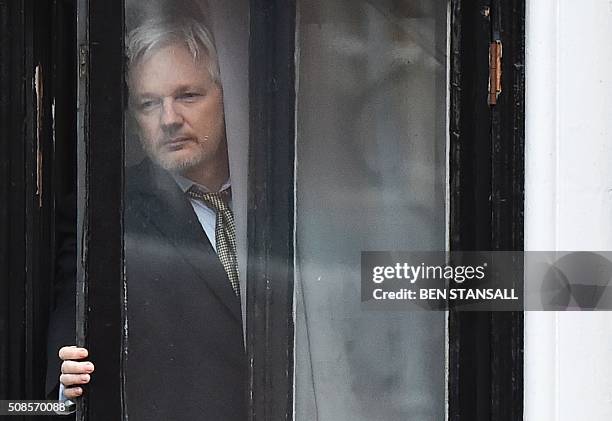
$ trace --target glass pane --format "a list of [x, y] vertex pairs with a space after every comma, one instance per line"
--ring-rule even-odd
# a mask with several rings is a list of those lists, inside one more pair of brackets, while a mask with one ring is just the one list
[[296, 420], [340, 421], [345, 420], [443, 420], [445, 415], [445, 312], [373, 312], [360, 309], [360, 251], [382, 250], [444, 250], [446, 246], [446, 95], [447, 3], [443, 1], [407, 0], [300, 0], [299, 5], [298, 60], [297, 203], [296, 343], [295, 392]]
[[192, 1], [160, 0], [144, 2], [132, 0], [127, 2], [126, 29], [127, 82], [129, 98], [126, 116], [125, 227], [125, 255], [127, 302], [127, 354], [126, 377], [127, 410], [130, 420], [246, 420], [246, 360], [243, 337], [244, 284], [248, 118], [248, 1]]

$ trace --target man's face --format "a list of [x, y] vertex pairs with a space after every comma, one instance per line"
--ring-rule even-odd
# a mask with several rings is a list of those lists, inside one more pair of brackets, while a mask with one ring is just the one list
[[132, 111], [140, 130], [141, 141], [148, 155], [164, 169], [181, 173], [203, 169], [214, 160], [227, 160], [222, 90], [218, 83], [214, 82], [206, 67], [207, 56], [200, 57], [195, 61], [189, 50], [181, 44], [171, 44], [154, 52], [147, 58], [133, 65], [130, 72], [130, 99]]

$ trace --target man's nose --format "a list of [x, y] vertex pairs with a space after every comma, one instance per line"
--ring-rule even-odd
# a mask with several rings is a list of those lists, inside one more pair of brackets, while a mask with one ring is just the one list
[[175, 101], [171, 98], [165, 98], [162, 102], [162, 107], [160, 119], [162, 128], [169, 130], [171, 130], [179, 126], [183, 123], [183, 119], [181, 114], [176, 109]]

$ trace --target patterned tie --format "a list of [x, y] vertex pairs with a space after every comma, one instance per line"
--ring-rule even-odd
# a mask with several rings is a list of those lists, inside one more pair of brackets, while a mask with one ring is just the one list
[[216, 213], [215, 232], [215, 238], [217, 254], [228, 276], [236, 296], [240, 297], [240, 291], [236, 251], [235, 225], [233, 214], [227, 203], [230, 194], [229, 189], [224, 190], [220, 192], [202, 192], [196, 186], [192, 186], [186, 193], [192, 198], [202, 202]]

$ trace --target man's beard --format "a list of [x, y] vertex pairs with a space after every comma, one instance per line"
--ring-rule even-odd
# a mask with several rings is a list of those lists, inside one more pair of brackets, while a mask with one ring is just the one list
[[149, 142], [142, 142], [146, 153], [153, 161], [163, 169], [172, 172], [181, 173], [197, 166], [204, 160], [204, 150], [200, 147], [191, 150], [190, 154], [186, 156], [175, 156], [177, 154], [163, 150], [164, 146], [156, 149]]

